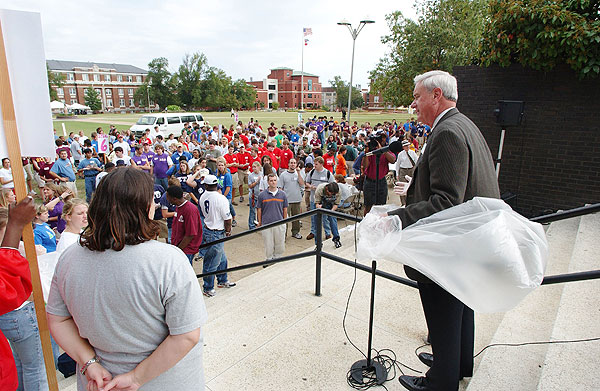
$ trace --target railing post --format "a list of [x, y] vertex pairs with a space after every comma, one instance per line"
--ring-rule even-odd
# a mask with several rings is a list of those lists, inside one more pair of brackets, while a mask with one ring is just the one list
[[315, 217], [315, 225], [316, 255], [316, 269], [315, 292], [315, 296], [321, 296], [321, 255], [323, 243], [322, 240], [322, 214], [318, 208]]

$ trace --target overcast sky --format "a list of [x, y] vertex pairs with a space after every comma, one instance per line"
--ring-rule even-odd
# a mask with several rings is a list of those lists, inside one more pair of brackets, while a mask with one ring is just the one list
[[41, 12], [45, 51], [47, 59], [131, 64], [146, 69], [149, 61], [157, 57], [167, 57], [172, 72], [177, 70], [185, 53], [202, 52], [207, 56], [209, 65], [220, 68], [235, 79], [260, 80], [265, 79], [271, 68], [284, 66], [300, 70], [303, 40], [302, 27], [311, 27], [313, 32], [304, 48], [304, 71], [318, 75], [322, 84], [327, 86], [336, 74], [347, 81], [350, 77], [352, 39], [348, 29], [335, 23], [345, 18], [356, 27], [360, 20], [368, 18], [377, 22], [366, 26], [357, 38], [353, 82], [367, 88], [368, 74], [388, 49], [381, 42], [381, 37], [389, 32], [384, 16], [398, 9], [407, 17], [414, 17], [413, 0], [362, 1], [356, 0], [329, 0], [281, 1], [245, 0], [200, 1], [184, 0], [171, 1], [139, 0], [0, 0], [0, 8]]

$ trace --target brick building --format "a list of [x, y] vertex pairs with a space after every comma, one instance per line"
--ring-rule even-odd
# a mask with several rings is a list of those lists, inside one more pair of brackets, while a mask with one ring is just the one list
[[147, 71], [132, 65], [124, 64], [85, 62], [53, 60], [47, 60], [47, 65], [51, 72], [62, 74], [66, 77], [62, 88], [53, 87], [56, 91], [60, 101], [67, 104], [79, 103], [85, 106], [85, 90], [92, 86], [98, 93], [102, 104], [102, 110], [115, 111], [136, 111], [141, 109], [134, 99], [135, 90], [146, 81]]
[[262, 102], [265, 108], [272, 108], [274, 101], [278, 103], [280, 108], [299, 108], [301, 104], [301, 91], [304, 95], [303, 102], [305, 108], [314, 108], [322, 106], [322, 88], [319, 80], [319, 76], [305, 72], [303, 76], [303, 88], [301, 88], [302, 80], [302, 72], [293, 70], [292, 68], [282, 67], [271, 69], [271, 73], [267, 77], [261, 81], [250, 81], [249, 84], [255, 87], [257, 94], [257, 103]]
[[335, 110], [337, 105], [336, 100], [337, 102], [337, 93], [335, 88], [333, 87], [323, 87], [322, 90], [322, 103], [323, 107], [327, 107], [331, 110]]

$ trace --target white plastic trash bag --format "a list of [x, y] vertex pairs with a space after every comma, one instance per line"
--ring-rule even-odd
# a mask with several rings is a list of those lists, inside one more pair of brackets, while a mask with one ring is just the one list
[[397, 208], [393, 206], [374, 207], [358, 226], [359, 238], [357, 256], [359, 260], [384, 260], [395, 261], [414, 268], [435, 282], [475, 311], [488, 313], [506, 311], [514, 307], [529, 293], [541, 284], [546, 266], [548, 246], [544, 231], [540, 224], [532, 222], [515, 212], [501, 200], [477, 197], [472, 200], [422, 219], [403, 230], [399, 216], [383, 216], [383, 212]]

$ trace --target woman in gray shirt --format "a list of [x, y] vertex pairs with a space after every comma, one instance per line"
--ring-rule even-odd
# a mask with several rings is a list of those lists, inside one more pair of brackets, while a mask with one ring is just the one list
[[120, 168], [110, 173], [102, 180], [90, 205], [88, 213], [88, 226], [81, 235], [80, 246], [71, 246], [60, 256], [52, 282], [47, 308], [50, 331], [60, 346], [78, 363], [78, 391], [89, 389], [165, 390], [177, 386], [178, 391], [204, 389], [202, 357], [202, 342], [200, 326], [206, 322], [207, 315], [200, 287], [187, 258], [178, 248], [153, 240], [159, 232], [159, 226], [149, 216], [154, 214], [153, 197], [153, 181], [150, 175], [134, 168]]

